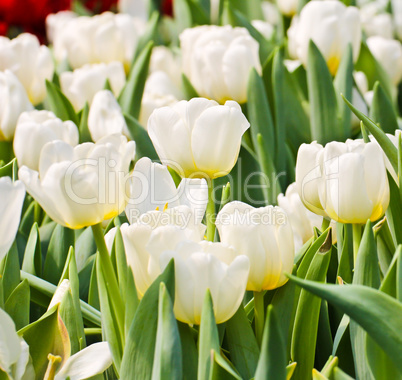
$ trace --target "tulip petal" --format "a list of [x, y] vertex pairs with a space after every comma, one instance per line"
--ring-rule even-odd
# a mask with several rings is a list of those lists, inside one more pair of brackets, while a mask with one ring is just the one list
[[67, 360], [59, 372], [55, 375], [55, 380], [63, 380], [67, 378], [71, 380], [80, 380], [88, 378], [104, 372], [112, 363], [112, 357], [109, 346], [107, 342], [99, 342], [101, 343], [96, 343], [89, 346], [80, 351], [69, 358]]

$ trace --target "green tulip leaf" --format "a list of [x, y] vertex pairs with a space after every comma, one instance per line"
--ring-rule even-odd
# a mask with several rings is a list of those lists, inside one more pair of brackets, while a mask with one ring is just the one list
[[[385, 133], [389, 133], [394, 134], [398, 128], [397, 115], [390, 99], [387, 95], [382, 86], [380, 82], [376, 82], [373, 90], [374, 94], [370, 109], [370, 117]], [[345, 97], [351, 99], [346, 94]]]
[[44, 268], [43, 278], [48, 281], [54, 284], [58, 284], [63, 271], [70, 247], [73, 246], [74, 248], [75, 235], [73, 230], [63, 226], [57, 225], [52, 234], [47, 252], [45, 261]]
[[282, 380], [286, 380], [287, 374], [286, 365], [287, 359], [286, 350], [286, 346], [275, 309], [274, 305], [268, 305], [267, 314], [261, 348], [261, 354], [258, 363], [258, 367], [255, 376], [255, 380], [271, 379]]
[[146, 130], [137, 120], [128, 114], [123, 114], [129, 131], [132, 138], [136, 143], [136, 156], [139, 158], [144, 157], [148, 157], [155, 161], [159, 160], [158, 156]]
[[142, 98], [149, 67], [150, 59], [153, 47], [153, 42], [151, 41], [145, 46], [132, 66], [129, 76], [125, 85], [118, 97], [118, 101], [121, 107], [123, 113], [131, 116], [136, 119], [139, 118]]
[[63, 359], [61, 366], [70, 355], [70, 343], [67, 330], [59, 314], [57, 304], [49, 310], [38, 320], [18, 331], [18, 334], [26, 341], [29, 346], [29, 350], [36, 376], [36, 380], [42, 380], [44, 377], [48, 363], [48, 354], [57, 355]]
[[29, 324], [30, 310], [30, 290], [29, 285], [27, 280], [23, 280], [19, 285], [15, 287], [13, 291], [6, 301], [4, 307], [5, 311], [11, 316], [16, 326], [17, 330], [21, 329]]
[[207, 290], [204, 299], [204, 300], [202, 309], [198, 348], [199, 353], [198, 360], [198, 373], [197, 380], [208, 380], [211, 371], [212, 363], [211, 351], [214, 350], [220, 353], [220, 348], [218, 330], [215, 319], [211, 294], [208, 288]]
[[182, 379], [182, 351], [180, 337], [177, 324], [173, 310], [173, 304], [165, 285], [162, 281], [160, 284], [158, 312], [158, 322], [154, 356], [152, 374], [152, 380], [159, 380]]
[[379, 291], [366, 286], [358, 285], [342, 285], [320, 284], [316, 282], [307, 280], [303, 280], [289, 274], [289, 278], [304, 289], [322, 298], [333, 304], [347, 314], [362, 327], [363, 327], [375, 342], [380, 345], [394, 363], [400, 372], [402, 372], [402, 351], [400, 348], [402, 344], [402, 337], [400, 333], [402, 330], [402, 319], [399, 317], [402, 312], [402, 304], [393, 298]]
[[[303, 380], [309, 377], [314, 366], [314, 362], [321, 301], [321, 300], [305, 290], [301, 290], [295, 316], [291, 344], [291, 359], [298, 363], [293, 378]], [[316, 252], [308, 268], [305, 278], [312, 281], [323, 282], [326, 280], [326, 276], [330, 260], [332, 243], [331, 233], [328, 233], [326, 238], [322, 245]]]
[[78, 127], [79, 123], [78, 120], [77, 115], [71, 103], [68, 99], [62, 92], [59, 87], [46, 79], [47, 101], [48, 101], [50, 110], [59, 118], [64, 121], [70, 120], [74, 122]]
[[232, 362], [242, 377], [249, 379], [253, 377], [257, 367], [260, 351], [253, 331], [246, 314], [242, 305], [241, 305], [238, 310], [226, 323], [226, 331], [225, 329], [226, 338]]
[[120, 378], [125, 379], [150, 379], [152, 375], [153, 362], [155, 353], [156, 340], [158, 320], [159, 288], [161, 282], [165, 283], [167, 289], [171, 298], [174, 298], [174, 262], [172, 260], [161, 275], [155, 280], [145, 293], [137, 309], [134, 319], [127, 335], [123, 358], [120, 373]]
[[324, 144], [334, 140], [344, 141], [344, 132], [338, 120], [338, 108], [336, 95], [331, 76], [326, 62], [320, 51], [311, 39], [310, 41], [308, 51], [307, 78], [310, 105], [311, 131], [311, 137], [319, 143]]

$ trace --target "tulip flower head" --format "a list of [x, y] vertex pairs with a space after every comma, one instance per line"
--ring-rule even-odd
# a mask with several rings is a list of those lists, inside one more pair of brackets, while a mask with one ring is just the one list
[[129, 170], [130, 162], [134, 159], [135, 149], [135, 143], [120, 135], [110, 135], [94, 144], [90, 143], [81, 144], [74, 147], [62, 141], [53, 141], [46, 144], [41, 152], [38, 172], [25, 166], [21, 167], [19, 171], [19, 178], [25, 183], [27, 190], [38, 202], [52, 219], [58, 223], [69, 228], [76, 229], [100, 223], [104, 220], [119, 215], [124, 209], [126, 202], [125, 180]]
[[43, 101], [46, 95], [46, 88], [45, 81], [53, 79], [54, 65], [50, 51], [47, 46], [40, 45], [39, 41], [36, 36], [28, 33], [24, 33], [11, 40], [6, 37], [0, 36], [0, 70], [3, 71], [7, 69], [11, 70], [18, 78], [24, 87], [32, 104], [37, 105]]
[[[199, 222], [194, 218], [193, 211], [187, 206], [183, 205], [163, 210], [156, 210], [142, 213], [136, 222], [130, 225], [124, 223], [120, 228], [124, 244], [127, 261], [133, 272], [138, 295], [141, 299], [148, 288], [161, 272], [159, 262], [159, 258], [163, 251], [176, 248], [174, 247], [182, 241], [188, 241], [198, 242], [202, 240], [205, 232], [205, 226]], [[109, 250], [111, 249], [116, 232], [115, 228], [109, 231], [105, 238]]]
[[229, 173], [237, 161], [243, 133], [248, 129], [250, 125], [241, 110], [240, 106], [235, 101], [227, 101], [224, 105], [220, 105], [214, 101], [201, 98], [194, 98], [189, 101], [181, 101], [169, 107], [163, 107], [155, 110], [151, 115], [148, 122], [148, 133], [163, 164], [171, 166], [183, 177], [204, 177], [215, 178], [223, 176]]
[[173, 257], [175, 264], [175, 297], [174, 310], [176, 318], [180, 321], [190, 324], [200, 324], [204, 297], [208, 288], [210, 290], [213, 303], [216, 323], [223, 323], [232, 317], [237, 310], [243, 298], [246, 287], [249, 270], [249, 258], [244, 255], [238, 255], [232, 246], [222, 243], [215, 243], [204, 241], [198, 243], [186, 241], [182, 241], [172, 250], [165, 250], [159, 258], [162, 271]]
[[256, 208], [242, 202], [234, 201], [225, 205], [217, 216], [216, 224], [222, 242], [233, 246], [239, 254], [248, 256], [250, 263], [250, 271], [246, 290], [259, 291], [274, 289], [283, 285], [288, 280], [284, 273], [292, 271], [294, 258], [294, 241], [292, 229], [285, 211], [279, 207], [271, 206]]
[[88, 127], [93, 141], [96, 142], [106, 136], [114, 134], [122, 134], [129, 138], [130, 136], [125, 120], [120, 107], [111, 91], [107, 90], [101, 90], [95, 94], [90, 109], [88, 116]]
[[66, 58], [73, 69], [79, 68], [86, 64], [105, 63], [116, 61], [121, 62], [128, 70], [139, 38], [145, 30], [145, 25], [144, 21], [126, 14], [114, 14], [110, 12], [106, 12], [92, 17], [83, 16], [72, 18], [63, 21], [63, 27], [57, 29], [53, 41], [56, 60], [61, 61]]
[[361, 39], [361, 28], [358, 8], [352, 7], [346, 7], [342, 2], [334, 0], [326, 1], [312, 1], [307, 3], [302, 9], [295, 25], [292, 25], [288, 38], [294, 40], [290, 43], [298, 59], [302, 61], [304, 65], [307, 65], [309, 43], [311, 39], [317, 46], [323, 55], [326, 61], [331, 74], [335, 75], [344, 54], [349, 44], [352, 46], [353, 56], [355, 62], [359, 55]]
[[102, 63], [89, 65], [85, 65], [71, 72], [63, 72], [60, 76], [60, 84], [63, 92], [71, 102], [77, 112], [85, 106], [85, 103], [91, 104], [97, 92], [103, 90], [103, 89], [107, 79], [109, 81], [113, 94], [117, 97], [124, 86], [125, 82], [125, 74], [123, 66], [120, 62], [112, 62], [108, 64]]
[[321, 145], [315, 143], [302, 145], [299, 149], [296, 166], [296, 181], [300, 197], [307, 208], [322, 215], [324, 211], [331, 219], [343, 223], [363, 224], [369, 219], [374, 222], [384, 214], [389, 204], [389, 187], [382, 150], [376, 142], [365, 143], [361, 140], [347, 140], [346, 143], [332, 142], [327, 144], [324, 149]]
[[393, 85], [396, 86], [398, 85], [402, 78], [402, 44], [397, 40], [388, 39], [380, 36], [374, 36], [367, 39], [367, 44], [370, 50], [374, 56], [376, 60], [378, 60], [388, 75]]
[[18, 119], [21, 113], [27, 111], [31, 111], [33, 107], [29, 100], [24, 88], [16, 76], [11, 71], [7, 70], [4, 72], [0, 72], [0, 100], [1, 98], [0, 107], [0, 141], [11, 141], [13, 138]]
[[76, 146], [79, 141], [79, 135], [77, 126], [70, 120], [64, 122], [55, 116], [52, 112], [43, 110], [42, 111], [34, 110], [35, 111], [25, 112], [19, 117], [15, 133], [13, 144], [14, 153], [17, 158], [19, 166], [26, 166], [37, 171], [39, 170], [39, 161], [41, 150], [48, 142], [58, 140], [64, 141], [72, 146]]
[[259, 47], [257, 41], [252, 38], [247, 29], [238, 27], [234, 28], [228, 25], [224, 26], [216, 26], [204, 25], [184, 30], [180, 36], [180, 41], [182, 52], [183, 71], [197, 91], [200, 96], [213, 99], [222, 104], [227, 100], [234, 100], [241, 104], [247, 101], [247, 87], [250, 70], [254, 68], [261, 73], [261, 66], [258, 53]]

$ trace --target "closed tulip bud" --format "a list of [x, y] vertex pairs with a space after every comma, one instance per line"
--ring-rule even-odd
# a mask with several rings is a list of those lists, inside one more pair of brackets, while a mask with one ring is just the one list
[[79, 141], [79, 135], [77, 126], [71, 121], [64, 122], [55, 116], [52, 112], [43, 110], [41, 111], [34, 110], [29, 112], [24, 112], [18, 120], [13, 143], [14, 152], [20, 167], [25, 165], [31, 169], [38, 171], [40, 154], [43, 147], [49, 142], [57, 140], [61, 140], [73, 146], [77, 145]]
[[54, 39], [55, 58], [59, 61], [66, 59], [74, 70], [86, 64], [105, 63], [109, 63], [115, 61], [121, 62], [128, 71], [129, 67], [140, 36], [145, 30], [145, 24], [143, 20], [136, 19], [126, 14], [114, 14], [110, 12], [106, 12], [101, 14], [90, 17], [85, 16], [74, 18], [64, 22], [63, 28], [58, 29]]
[[302, 144], [299, 148], [296, 163], [296, 186], [302, 202], [308, 209], [316, 214], [323, 216], [327, 216], [321, 203], [318, 184], [321, 178], [322, 172], [320, 160], [320, 155], [323, 150], [323, 146], [315, 141], [310, 144]]
[[161, 161], [166, 165], [170, 165], [181, 175], [185, 177], [194, 176], [216, 178], [228, 174], [236, 163], [240, 148], [242, 135], [249, 127], [249, 123], [241, 111], [240, 107], [236, 102], [228, 101], [222, 106], [214, 101], [201, 98], [194, 98], [189, 101], [181, 101], [170, 107], [164, 107], [155, 110], [150, 117], [148, 123], [148, 132]]
[[[196, 242], [202, 240], [206, 227], [196, 220], [193, 215], [193, 212], [186, 204], [164, 210], [155, 210], [143, 213], [132, 225], [124, 224], [121, 227], [121, 232], [124, 244], [127, 261], [133, 272], [138, 295], [141, 299], [148, 288], [161, 272], [159, 264], [159, 258], [164, 250], [174, 249], [176, 245], [182, 241], [188, 240]], [[105, 237], [106, 243], [110, 251], [112, 246], [116, 231], [116, 229], [111, 229]]]
[[380, 36], [374, 36], [367, 39], [367, 45], [377, 61], [379, 62], [384, 69], [388, 75], [393, 85], [396, 86], [398, 85], [402, 78], [402, 44], [397, 40], [392, 40], [384, 38]]
[[88, 116], [88, 127], [93, 141], [96, 142], [106, 136], [113, 134], [123, 134], [128, 137], [130, 136], [122, 111], [113, 94], [107, 90], [103, 90], [98, 92], [97, 92], [93, 99]]
[[0, 72], [0, 141], [11, 141], [13, 138], [18, 119], [21, 113], [25, 111], [29, 111], [33, 109], [33, 107], [28, 98], [25, 89], [14, 74], [11, 71], [7, 70], [4, 72]]
[[242, 202], [234, 201], [224, 206], [217, 216], [216, 225], [218, 229], [221, 241], [234, 247], [239, 254], [248, 256], [250, 263], [250, 271], [246, 290], [259, 291], [274, 289], [281, 286], [287, 282], [286, 272], [291, 273], [294, 259], [294, 241], [292, 229], [286, 214], [280, 207], [271, 206], [256, 208]]
[[303, 8], [296, 24], [296, 28], [289, 37], [294, 38], [295, 52], [304, 65], [307, 65], [309, 43], [311, 39], [317, 46], [326, 60], [330, 73], [335, 76], [343, 56], [346, 51], [349, 44], [352, 44], [353, 58], [355, 62], [359, 55], [361, 39], [361, 28], [358, 8], [352, 7], [346, 7], [341, 1], [329, 0], [327, 1], [312, 1], [306, 4]]
[[107, 80], [109, 81], [113, 94], [117, 97], [124, 86], [126, 81], [123, 65], [119, 62], [113, 62], [108, 64], [102, 63], [84, 66], [71, 72], [63, 72], [60, 76], [60, 82], [62, 91], [68, 98], [77, 112], [85, 106], [85, 103], [91, 104], [96, 93], [102, 90]]
[[76, 229], [97, 224], [106, 219], [117, 216], [124, 210], [127, 198], [125, 188], [125, 183], [131, 161], [134, 159], [135, 149], [135, 143], [120, 135], [111, 135], [95, 143], [87, 143], [78, 145], [74, 147], [63, 141], [53, 141], [46, 144], [41, 152], [38, 172], [23, 165], [19, 171], [19, 177], [25, 184], [28, 191], [54, 221], [69, 228]]
[[182, 52], [183, 71], [190, 81], [200, 96], [213, 99], [222, 104], [227, 100], [234, 100], [240, 103], [247, 102], [247, 87], [250, 70], [254, 68], [261, 73], [261, 66], [258, 53], [259, 47], [257, 41], [253, 39], [245, 28], [226, 26], [204, 26], [184, 30], [180, 36], [180, 41]]
[[[346, 143], [332, 142], [320, 150], [315, 158], [314, 163], [318, 163], [317, 176], [309, 182], [311, 189], [315, 188], [322, 206], [328, 216], [335, 221], [343, 223], [364, 224], [367, 220], [376, 221], [385, 213], [389, 203], [389, 186], [382, 151], [376, 142], [365, 143], [361, 140], [347, 140]], [[302, 161], [296, 164], [301, 166], [306, 157], [299, 149], [298, 158]], [[295, 180], [300, 182], [303, 186], [305, 179], [300, 176]]]
[[238, 255], [233, 248], [223, 243], [215, 243], [203, 241], [199, 243], [184, 241], [177, 245], [174, 250], [165, 250], [159, 258], [162, 271], [173, 257], [175, 264], [175, 297], [174, 310], [176, 318], [183, 323], [194, 324], [200, 324], [204, 297], [208, 288], [210, 290], [214, 308], [215, 319], [217, 324], [223, 323], [232, 317], [239, 307], [244, 296], [250, 266], [248, 257], [244, 255]]
[[0, 37], [0, 70], [4, 70], [9, 69], [16, 75], [24, 87], [31, 102], [36, 105], [42, 102], [46, 95], [46, 91], [45, 80], [52, 80], [54, 69], [54, 63], [49, 49], [45, 46], [40, 44], [36, 36], [26, 33], [24, 33], [11, 40], [5, 37]]
[[0, 213], [1, 217], [0, 224], [0, 261], [7, 254], [13, 243], [20, 223], [21, 214], [23, 203], [25, 196], [25, 185], [20, 181], [12, 182], [10, 177], [2, 177], [0, 180]]
[[[292, 183], [286, 190], [285, 194], [279, 194], [278, 199], [278, 204], [286, 213], [291, 224], [293, 232], [296, 252], [305, 243], [314, 236], [314, 228], [320, 229], [323, 221], [323, 217], [316, 214], [307, 209], [303, 204], [298, 193], [296, 183]], [[331, 221], [332, 231], [332, 241], [336, 243], [336, 226], [335, 222]]]
[[297, 12], [298, 7], [299, 3], [299, 0], [277, 0], [277, 4], [280, 11], [284, 15], [289, 17], [294, 16]]

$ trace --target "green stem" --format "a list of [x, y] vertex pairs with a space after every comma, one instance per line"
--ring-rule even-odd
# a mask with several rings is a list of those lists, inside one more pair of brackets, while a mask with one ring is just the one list
[[84, 328], [84, 332], [86, 336], [95, 335], [102, 335], [102, 329], [100, 328]]
[[264, 323], [265, 318], [264, 313], [264, 292], [263, 291], [259, 292], [254, 292], [254, 312], [255, 332], [258, 344], [261, 348], [262, 339], [263, 335]]
[[329, 227], [330, 223], [330, 219], [329, 219], [325, 217], [323, 217], [323, 219], [321, 227], [321, 232], [323, 232]]
[[362, 226], [359, 224], [352, 224], [353, 238], [353, 251], [354, 261], [354, 265], [356, 264], [357, 256], [361, 240], [362, 234]]
[[[27, 280], [30, 287], [36, 290], [50, 298], [52, 298], [56, 290], [56, 286], [42, 279], [21, 270], [20, 273], [21, 280]], [[89, 322], [97, 326], [101, 326], [101, 316], [99, 311], [88, 304], [81, 300], [80, 301], [81, 311], [84, 319]], [[42, 306], [47, 307], [47, 304]]]
[[210, 179], [210, 182], [208, 188], [208, 202], [206, 211], [207, 231], [207, 240], [210, 241], [214, 241], [216, 225], [215, 227], [215, 217], [216, 219], [215, 210], [215, 204], [213, 199], [214, 185], [213, 179]]
[[98, 249], [99, 259], [108, 291], [112, 305], [116, 313], [117, 319], [118, 324], [121, 336], [124, 338], [124, 327], [125, 307], [121, 295], [117, 279], [105, 241], [101, 223], [92, 226], [93, 235]]

